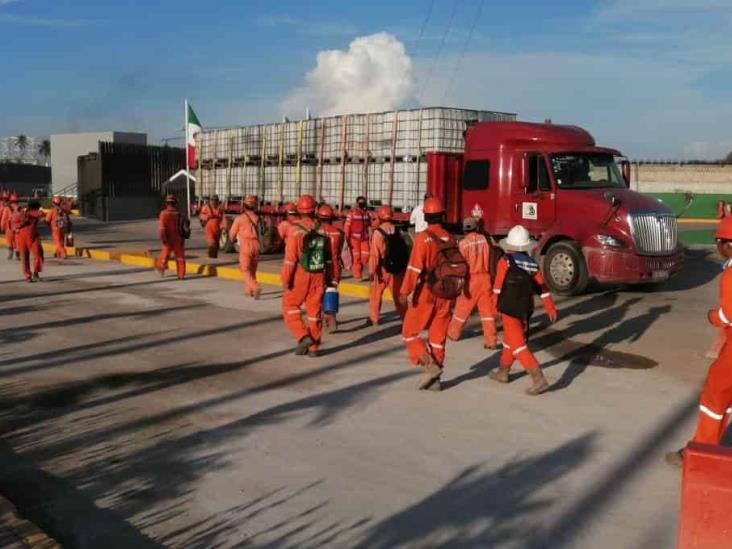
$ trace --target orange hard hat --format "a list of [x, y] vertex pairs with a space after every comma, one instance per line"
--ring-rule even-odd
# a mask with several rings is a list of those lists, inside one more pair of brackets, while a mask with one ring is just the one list
[[165, 201], [167, 203], [173, 203], [177, 201], [176, 197], [172, 194], [168, 194], [167, 196], [166, 194]]
[[423, 209], [424, 214], [435, 214], [444, 213], [444, 208], [442, 202], [439, 198], [432, 197], [425, 199]]
[[391, 207], [387, 205], [383, 205], [378, 208], [377, 213], [377, 217], [382, 220], [387, 221], [391, 220], [393, 217], [393, 211]]
[[732, 240], [732, 217], [728, 216], [722, 219], [717, 229], [715, 234], [715, 238], [719, 239], [728, 240]]
[[12, 193], [9, 199], [11, 203], [17, 203], [19, 199], [17, 194], [16, 193]]
[[332, 219], [334, 216], [334, 212], [331, 206], [324, 204], [319, 207], [317, 211], [317, 217], [325, 219]]
[[60, 205], [61, 203], [61, 197], [59, 196], [53, 196], [52, 201], [52, 203], [56, 205]]
[[314, 198], [310, 195], [302, 195], [297, 202], [297, 212], [303, 214], [311, 214], [315, 211], [316, 203]]
[[253, 195], [248, 195], [244, 198], [243, 203], [246, 205], [250, 207], [256, 207], [257, 205], [257, 197]]
[[284, 212], [287, 214], [296, 214], [297, 212], [297, 208], [295, 204], [291, 202], [287, 202], [283, 207]]

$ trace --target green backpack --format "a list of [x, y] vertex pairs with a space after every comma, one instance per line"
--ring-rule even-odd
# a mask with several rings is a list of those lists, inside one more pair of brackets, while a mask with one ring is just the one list
[[320, 225], [316, 224], [313, 229], [308, 229], [299, 224], [295, 225], [306, 233], [303, 239], [303, 247], [300, 259], [300, 265], [307, 273], [320, 273], [324, 272], [329, 250], [328, 239], [318, 232]]

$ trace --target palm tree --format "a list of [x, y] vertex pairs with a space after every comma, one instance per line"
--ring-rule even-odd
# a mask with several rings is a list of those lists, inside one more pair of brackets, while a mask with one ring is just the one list
[[19, 159], [22, 160], [25, 156], [25, 154], [29, 145], [29, 138], [22, 134], [15, 137], [15, 146], [19, 153]]
[[37, 150], [38, 154], [45, 159], [46, 166], [48, 166], [48, 159], [51, 155], [51, 144], [49, 139], [45, 139], [38, 145]]

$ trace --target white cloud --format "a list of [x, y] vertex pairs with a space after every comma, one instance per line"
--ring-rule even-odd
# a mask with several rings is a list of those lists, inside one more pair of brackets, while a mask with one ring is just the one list
[[322, 51], [318, 54], [316, 66], [306, 76], [306, 85], [291, 92], [282, 105], [287, 114], [301, 115], [307, 106], [318, 115], [325, 115], [390, 110], [402, 106], [413, 98], [412, 62], [405, 50], [404, 45], [391, 34], [379, 33], [354, 39], [345, 50], [334, 50]]

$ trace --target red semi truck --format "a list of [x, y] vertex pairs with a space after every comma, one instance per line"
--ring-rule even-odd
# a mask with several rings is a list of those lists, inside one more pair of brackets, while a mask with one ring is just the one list
[[471, 215], [482, 219], [486, 230], [493, 236], [505, 235], [516, 223], [525, 226], [539, 241], [536, 253], [548, 284], [554, 292], [561, 294], [581, 293], [592, 279], [602, 283], [661, 283], [679, 271], [683, 264], [683, 251], [678, 241], [676, 218], [669, 208], [659, 201], [629, 189], [630, 166], [618, 150], [597, 146], [588, 131], [575, 126], [518, 122], [481, 122], [468, 127], [465, 136], [464, 154], [429, 153], [428, 158], [428, 191], [446, 202], [449, 223], [457, 224], [463, 216]]
[[[510, 121], [466, 121], [463, 152], [428, 152], [420, 156], [391, 158], [391, 174], [365, 191], [373, 207], [390, 202], [395, 209], [397, 220], [407, 223], [410, 209], [420, 202], [425, 191], [444, 200], [447, 210], [447, 222], [458, 230], [463, 217], [471, 215], [482, 219], [485, 229], [496, 238], [505, 235], [514, 224], [523, 224], [539, 242], [536, 252], [548, 284], [556, 294], [580, 294], [591, 280], [614, 284], [662, 283], [683, 268], [683, 251], [678, 242], [676, 217], [662, 202], [629, 190], [630, 165], [617, 150], [598, 146], [588, 132], [580, 127]], [[268, 201], [261, 206], [263, 250], [276, 251], [281, 248], [274, 226], [282, 217], [281, 204]], [[396, 161], [426, 166], [426, 184], [417, 167], [417, 180], [393, 176]], [[227, 212], [237, 213], [241, 197], [236, 196], [227, 201]], [[222, 248], [232, 250], [226, 235], [222, 235]], [[341, 199], [348, 184], [341, 182]], [[337, 213], [342, 219], [349, 205]], [[345, 162], [350, 156], [346, 153], [341, 160]]]

